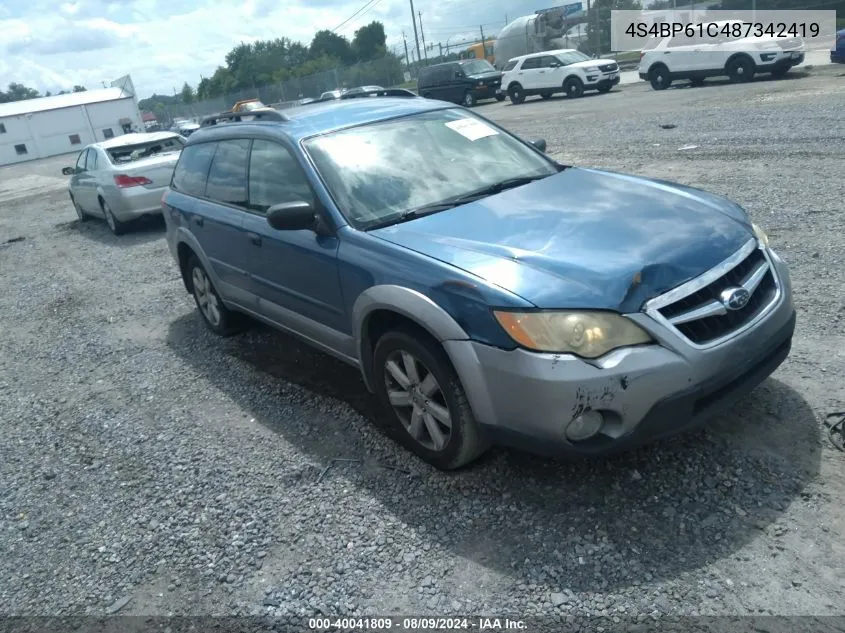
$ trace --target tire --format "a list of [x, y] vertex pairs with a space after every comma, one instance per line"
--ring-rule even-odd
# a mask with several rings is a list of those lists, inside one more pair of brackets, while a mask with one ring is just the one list
[[190, 281], [191, 291], [200, 314], [207, 328], [215, 334], [225, 337], [233, 335], [241, 330], [243, 320], [241, 316], [225, 307], [207, 273], [196, 255], [191, 255], [186, 263], [187, 277]]
[[441, 346], [427, 335], [412, 328], [400, 327], [383, 335], [376, 344], [373, 360], [374, 381], [378, 398], [394, 423], [403, 444], [423, 460], [441, 470], [454, 470], [469, 463], [481, 455], [490, 446], [482, 437], [458, 377]]
[[563, 84], [563, 90], [568, 98], [578, 98], [582, 96], [584, 91], [583, 82], [576, 77], [568, 77]]
[[691, 86], [695, 87], [699, 87], [703, 85], [706, 79], [702, 78], [691, 78], [690, 80]]
[[506, 98], [504, 94], [497, 94], [496, 93], [495, 98], [497, 102], [502, 102]]
[[668, 88], [672, 82], [668, 69], [664, 65], [659, 65], [652, 68], [649, 72], [649, 80], [653, 89], [656, 90], [662, 90]]
[[117, 236], [123, 235], [126, 231], [126, 224], [117, 219], [107, 203], [104, 200], [100, 199], [101, 208], [102, 208], [106, 222], [113, 234]]
[[77, 217], [80, 222], [84, 222], [88, 220], [88, 216], [81, 207], [76, 201], [71, 193], [70, 197], [72, 204], [74, 207]]
[[465, 92], [462, 101], [462, 105], [467, 108], [474, 107], [477, 101], [475, 95], [469, 90]]
[[551, 99], [552, 95], [552, 93], [550, 92], [544, 92], [540, 94], [540, 95], [543, 100], [547, 100]]
[[726, 73], [732, 83], [742, 83], [752, 80], [755, 71], [754, 62], [749, 58], [745, 56], [741, 56], [730, 59], [726, 66]]
[[508, 95], [513, 105], [518, 105], [524, 103], [525, 99], [525, 95], [523, 87], [518, 83], [514, 83], [509, 86], [508, 91]]

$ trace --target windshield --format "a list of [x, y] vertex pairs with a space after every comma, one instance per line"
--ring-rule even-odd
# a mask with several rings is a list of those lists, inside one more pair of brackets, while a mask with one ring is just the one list
[[571, 52], [561, 53], [555, 56], [565, 65], [571, 64], [584, 61], [589, 61], [591, 58], [587, 55], [579, 51], [569, 51]]
[[184, 145], [182, 139], [178, 136], [173, 136], [154, 141], [129, 145], [107, 149], [106, 151], [110, 159], [113, 164], [121, 164], [149, 157], [155, 155], [161, 155], [181, 151]]
[[410, 210], [444, 202], [509, 179], [541, 177], [558, 173], [554, 163], [510, 135], [498, 130], [479, 118], [464, 111], [450, 109], [430, 112], [385, 122], [348, 129], [307, 140], [304, 145], [336, 202], [349, 221], [358, 228], [381, 224]]
[[475, 60], [461, 64], [466, 75], [479, 74], [497, 70], [487, 60]]

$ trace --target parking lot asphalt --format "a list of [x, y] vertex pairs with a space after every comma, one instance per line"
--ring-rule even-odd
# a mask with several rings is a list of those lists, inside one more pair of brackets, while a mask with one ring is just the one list
[[64, 157], [0, 169], [0, 611], [4, 614], [270, 614], [275, 616], [475, 613], [536, 618], [553, 631], [584, 616], [647, 622], [660, 615], [756, 614], [828, 615], [845, 613], [845, 454], [836, 450], [823, 425], [825, 414], [845, 409], [845, 226], [842, 166], [845, 162], [845, 86], [840, 69], [830, 68], [741, 85], [718, 82], [657, 92], [642, 84], [582, 98], [483, 105], [477, 110], [526, 138], [544, 137], [552, 154], [564, 162], [665, 178], [724, 194], [746, 207], [791, 267], [799, 317], [792, 355], [769, 381], [704, 430], [607, 460], [557, 461], [499, 449], [467, 469], [449, 475], [430, 468], [394, 443], [356, 371], [262, 326], [225, 341], [205, 331], [165, 246], [162, 222], [141, 223], [128, 235], [115, 238], [101, 221], [77, 222], [59, 173]]

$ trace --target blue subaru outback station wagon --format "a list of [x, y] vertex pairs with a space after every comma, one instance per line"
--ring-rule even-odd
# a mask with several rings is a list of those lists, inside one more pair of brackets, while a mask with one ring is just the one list
[[547, 452], [601, 455], [683, 431], [721, 412], [770, 375], [789, 354], [796, 319], [787, 268], [740, 205], [700, 190], [659, 180], [561, 165], [542, 151], [546, 143], [525, 141], [463, 107], [383, 89], [369, 98], [342, 100], [257, 114], [248, 122], [213, 116], [188, 140], [162, 202], [170, 248], [206, 325], [219, 336], [237, 332], [245, 314], [299, 337], [315, 347], [359, 367], [365, 383], [387, 409], [407, 447], [438, 468], [453, 469], [471, 461], [494, 443]]

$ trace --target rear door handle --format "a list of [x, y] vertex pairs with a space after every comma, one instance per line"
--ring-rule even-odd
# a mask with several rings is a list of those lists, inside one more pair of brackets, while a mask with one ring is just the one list
[[246, 234], [251, 243], [257, 246], [261, 246], [262, 244], [262, 240], [261, 238], [258, 234], [250, 232]]
[[194, 222], [200, 227], [204, 226], [204, 221], [203, 217], [199, 216], [195, 216], [194, 218]]

